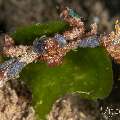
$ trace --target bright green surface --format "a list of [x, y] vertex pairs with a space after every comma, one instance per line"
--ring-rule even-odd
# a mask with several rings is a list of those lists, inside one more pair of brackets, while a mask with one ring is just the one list
[[83, 95], [83, 96], [94, 100], [98, 98], [102, 99], [102, 98], [106, 97], [110, 93], [112, 86], [112, 71], [111, 62], [107, 56], [106, 56], [104, 51], [102, 48], [98, 48], [90, 49], [92, 48], [87, 48], [85, 49], [80, 49], [77, 51], [73, 51], [69, 53], [68, 54], [65, 58], [63, 64], [57, 67], [51, 68], [49, 68], [46, 64], [42, 63], [34, 63], [29, 65], [25, 68], [21, 74], [22, 74], [21, 79], [27, 82], [28, 85], [32, 91], [33, 97], [33, 104], [35, 108], [37, 116], [38, 116], [38, 120], [45, 120], [45, 117], [50, 110], [53, 103], [60, 97], [67, 93], [79, 93]]
[[62, 21], [53, 21], [43, 24], [33, 24], [31, 25], [18, 28], [14, 33], [11, 33], [11, 35], [15, 41], [16, 44], [31, 44], [36, 37], [40, 37], [44, 35], [48, 36], [51, 35], [52, 35], [57, 32], [62, 32], [70, 26], [66, 23]]

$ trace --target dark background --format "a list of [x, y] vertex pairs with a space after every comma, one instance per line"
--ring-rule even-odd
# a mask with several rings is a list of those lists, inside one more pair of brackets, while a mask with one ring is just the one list
[[91, 23], [95, 21], [96, 22], [99, 24], [99, 31], [102, 32], [107, 32], [112, 30], [112, 26], [114, 22], [120, 15], [120, 0], [0, 0], [0, 28], [1, 32], [5, 32], [14, 31], [16, 27], [17, 27], [30, 24], [33, 23], [44, 22], [55, 19], [59, 19], [58, 11], [58, 7], [63, 7], [67, 6], [76, 10], [80, 15], [84, 17]]

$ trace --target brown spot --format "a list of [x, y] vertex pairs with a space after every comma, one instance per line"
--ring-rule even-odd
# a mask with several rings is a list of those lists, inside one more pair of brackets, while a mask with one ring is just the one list
[[1, 69], [0, 72], [0, 79], [1, 81], [4, 76], [4, 73]]

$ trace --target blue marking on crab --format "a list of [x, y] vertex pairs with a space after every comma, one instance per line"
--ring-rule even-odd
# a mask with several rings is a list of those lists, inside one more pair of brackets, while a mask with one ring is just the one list
[[54, 37], [57, 42], [59, 43], [60, 47], [64, 47], [67, 43], [67, 42], [64, 36], [59, 34], [56, 34]]
[[84, 48], [89, 47], [94, 48], [100, 45], [100, 44], [98, 36], [92, 36], [85, 38], [81, 40], [80, 39], [79, 46], [80, 47]]
[[74, 18], [80, 18], [79, 14], [75, 11], [74, 10], [69, 8], [68, 11], [69, 9], [69, 14], [68, 12], [69, 16], [70, 16]]

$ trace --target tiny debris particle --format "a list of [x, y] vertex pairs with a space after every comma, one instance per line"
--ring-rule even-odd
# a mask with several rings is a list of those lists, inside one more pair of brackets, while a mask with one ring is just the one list
[[101, 107], [101, 113], [104, 119], [105, 117], [105, 120], [109, 120], [107, 119], [112, 120], [114, 120], [112, 119], [118, 120], [116, 119], [120, 117], [120, 113], [119, 110], [120, 112], [119, 106], [113, 105], [109, 105], [111, 106], [107, 106]]

